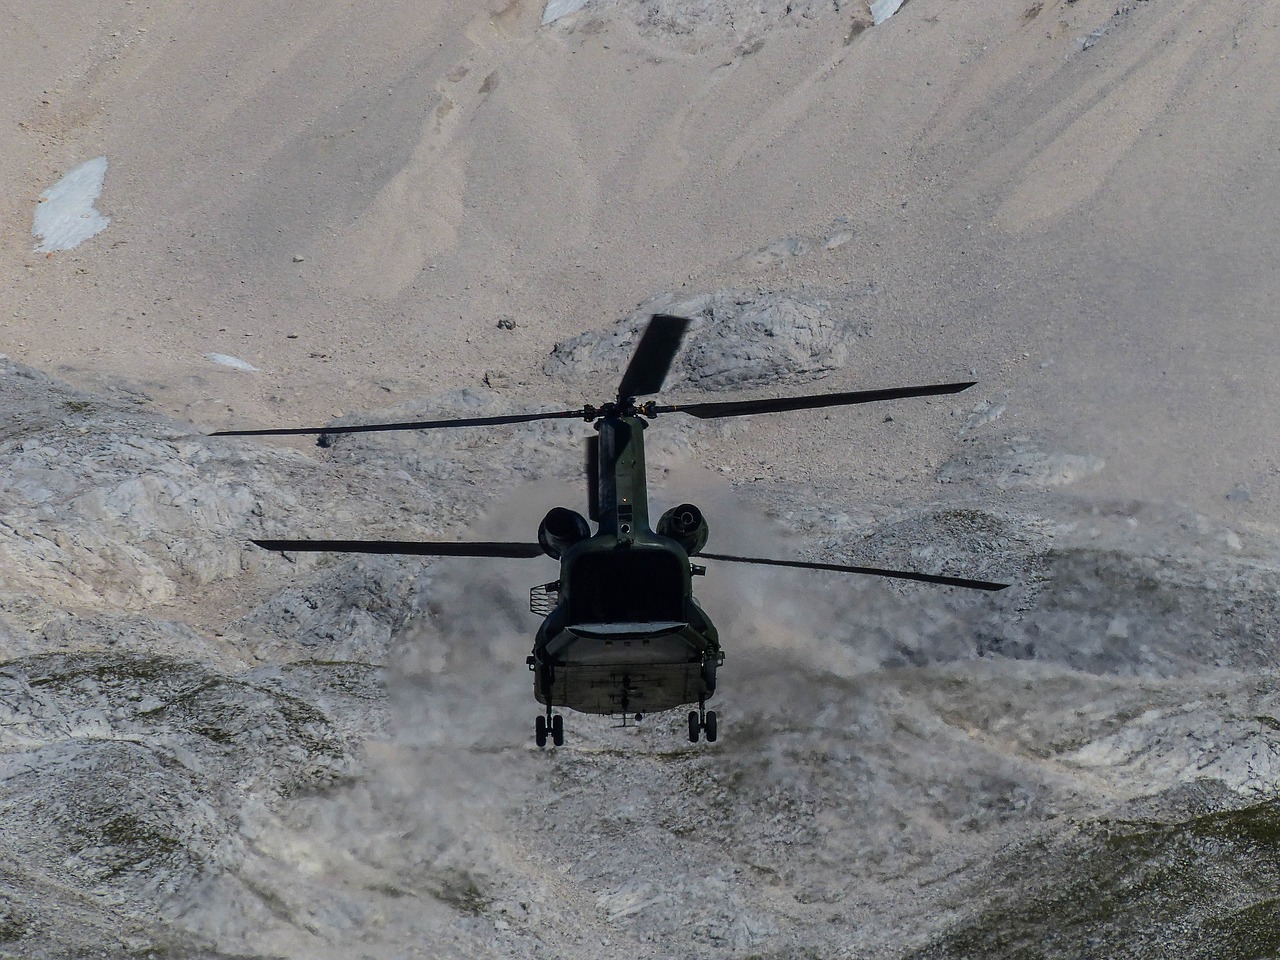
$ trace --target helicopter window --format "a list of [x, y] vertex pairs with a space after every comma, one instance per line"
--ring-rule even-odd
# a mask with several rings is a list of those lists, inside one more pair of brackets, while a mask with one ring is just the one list
[[681, 560], [671, 552], [651, 550], [597, 552], [580, 558], [570, 573], [569, 591], [571, 616], [574, 621], [584, 623], [674, 621], [683, 619], [684, 589]]

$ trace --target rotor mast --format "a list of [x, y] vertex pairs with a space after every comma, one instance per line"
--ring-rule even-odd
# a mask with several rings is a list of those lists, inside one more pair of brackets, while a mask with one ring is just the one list
[[640, 416], [613, 416], [603, 417], [596, 425], [599, 436], [599, 460], [597, 484], [598, 520], [600, 533], [616, 535], [620, 544], [633, 543], [636, 532], [649, 530], [649, 524], [643, 432], [647, 425]]
[[690, 322], [687, 318], [660, 314], [653, 316], [642, 334], [618, 387], [616, 400], [597, 412], [598, 449], [597, 453], [596, 508], [600, 532], [615, 535], [621, 545], [633, 543], [637, 531], [649, 531], [649, 525], [643, 435], [646, 424], [641, 415], [651, 410], [652, 404], [636, 407], [635, 398], [659, 392]]

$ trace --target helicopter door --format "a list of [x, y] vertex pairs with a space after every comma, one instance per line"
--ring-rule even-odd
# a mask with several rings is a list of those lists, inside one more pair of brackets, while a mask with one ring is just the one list
[[684, 620], [684, 578], [680, 558], [666, 550], [626, 550], [596, 553], [581, 557], [570, 571], [569, 595], [569, 623], [628, 623]]

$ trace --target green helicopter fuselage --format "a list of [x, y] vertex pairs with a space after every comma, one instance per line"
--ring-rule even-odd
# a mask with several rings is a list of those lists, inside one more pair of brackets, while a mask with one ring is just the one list
[[705, 702], [714, 693], [716, 669], [723, 659], [717, 631], [692, 594], [692, 576], [702, 570], [692, 565], [688, 548], [706, 542], [705, 523], [698, 514], [702, 536], [682, 538], [664, 514], [659, 533], [650, 527], [643, 442], [644, 419], [638, 416], [606, 416], [597, 423], [596, 453], [591, 471], [591, 518], [597, 522], [597, 531], [562, 547], [560, 581], [545, 586], [554, 589], [555, 603], [538, 632], [529, 664], [535, 675], [535, 696], [542, 704], [598, 714], [641, 714]]

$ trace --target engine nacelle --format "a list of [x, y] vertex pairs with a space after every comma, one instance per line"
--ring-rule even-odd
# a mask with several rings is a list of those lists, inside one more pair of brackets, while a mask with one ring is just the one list
[[661, 517], [658, 523], [656, 532], [660, 535], [675, 540], [691, 557], [705, 546], [709, 535], [709, 528], [701, 511], [696, 506], [686, 503], [667, 510]]
[[563, 507], [555, 507], [550, 510], [541, 522], [538, 532], [538, 542], [545, 553], [557, 561], [565, 551], [575, 544], [590, 537], [591, 533], [588, 522], [580, 513]]

